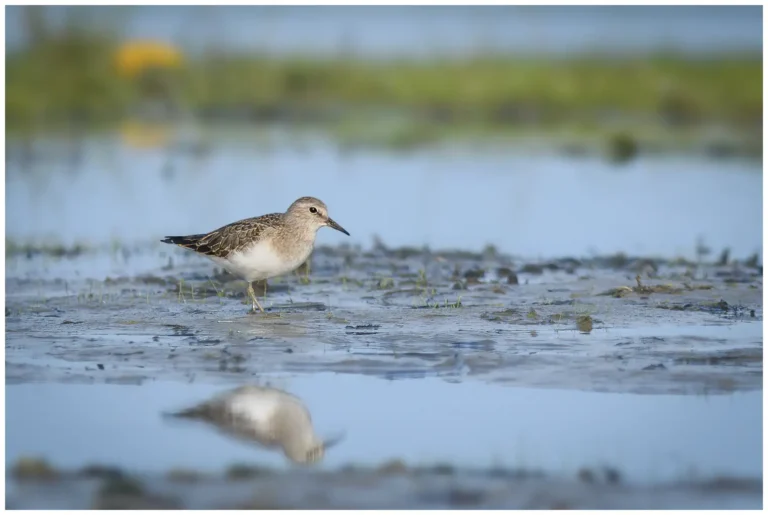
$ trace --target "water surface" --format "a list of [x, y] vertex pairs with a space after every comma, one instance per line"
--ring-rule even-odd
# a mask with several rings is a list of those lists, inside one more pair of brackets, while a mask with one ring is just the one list
[[[520, 388], [469, 382], [451, 383], [435, 379], [392, 381], [355, 375], [312, 374], [270, 378], [272, 382], [304, 400], [319, 434], [346, 433], [345, 441], [328, 451], [322, 467], [337, 468], [346, 464], [375, 465], [394, 458], [413, 464], [445, 463], [465, 468], [522, 468], [574, 474], [583, 466], [617, 465], [628, 481], [638, 484], [722, 476], [760, 477], [762, 472], [762, 392], [706, 396], [657, 396]], [[220, 385], [156, 381], [139, 386], [99, 384], [88, 385], [34, 384], [7, 386], [7, 465], [22, 456], [43, 455], [61, 467], [77, 467], [89, 463], [117, 463], [129, 469], [156, 473], [179, 466], [216, 473], [236, 461], [283, 467], [287, 461], [280, 453], [233, 441], [202, 424], [166, 420], [161, 414], [197, 403], [227, 388]]]
[[356, 243], [368, 248], [376, 234], [390, 246], [410, 245], [479, 250], [490, 243], [504, 252], [531, 258], [614, 253], [694, 258], [699, 237], [716, 253], [730, 246], [731, 257], [744, 258], [762, 249], [762, 176], [759, 162], [735, 160], [716, 161], [684, 156], [642, 157], [620, 168], [596, 157], [575, 158], [557, 155], [531, 155], [495, 150], [473, 150], [463, 147], [407, 153], [370, 152], [345, 154], [323, 139], [278, 145], [265, 149], [242, 142], [222, 143], [203, 159], [156, 150], [136, 150], [112, 140], [94, 139], [85, 142], [81, 163], [74, 166], [63, 159], [46, 160], [27, 169], [14, 160], [7, 167], [7, 236], [20, 241], [51, 240], [69, 245], [77, 241], [104, 245], [154, 241], [166, 235], [205, 232], [241, 218], [285, 210], [291, 202], [303, 194], [319, 197], [329, 205], [331, 215], [353, 234], [349, 237], [321, 230], [319, 244]]

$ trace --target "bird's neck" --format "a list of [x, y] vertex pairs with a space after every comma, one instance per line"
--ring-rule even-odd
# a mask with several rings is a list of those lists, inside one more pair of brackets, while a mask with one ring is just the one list
[[317, 230], [304, 224], [300, 224], [295, 222], [286, 221], [285, 228], [287, 230], [281, 232], [278, 241], [274, 242], [279, 252], [287, 256], [307, 256], [313, 249]]
[[291, 235], [291, 239], [305, 244], [308, 243], [313, 244], [319, 227], [315, 227], [293, 220], [288, 219], [285, 224], [286, 228], [289, 229], [286, 233]]

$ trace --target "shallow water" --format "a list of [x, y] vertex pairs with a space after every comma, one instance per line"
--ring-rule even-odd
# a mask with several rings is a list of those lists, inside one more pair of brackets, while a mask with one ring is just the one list
[[[747, 162], [644, 157], [619, 170], [595, 159], [445, 149], [403, 154], [344, 154], [318, 139], [301, 149], [281, 144], [265, 150], [227, 142], [202, 159], [134, 150], [109, 140], [88, 140], [81, 164], [47, 160], [7, 166], [7, 234], [15, 241], [89, 242], [84, 250], [31, 248], [6, 255], [6, 432], [7, 501], [19, 507], [159, 506], [157, 498], [104, 494], [100, 479], [73, 472], [94, 463], [118, 467], [187, 507], [266, 506], [291, 507], [759, 507], [762, 472], [762, 264], [742, 259], [761, 247], [761, 172]], [[322, 230], [308, 276], [296, 273], [269, 282], [264, 315], [247, 315], [243, 282], [222, 274], [203, 258], [156, 241], [167, 233], [197, 232], [243, 217], [274, 210], [306, 192], [322, 197], [352, 238]], [[346, 435], [314, 468], [297, 468], [278, 450], [231, 439], [210, 424], [162, 417], [240, 385], [268, 384], [298, 396], [307, 406], [319, 436]], [[693, 256], [697, 233], [715, 249], [730, 245], [735, 260], [715, 265], [712, 253], [697, 261], [663, 259], [679, 254]], [[37, 455], [60, 471], [53, 482], [24, 479], [14, 467]], [[235, 463], [274, 469], [249, 482], [218, 475]], [[195, 485], [178, 484], [167, 472], [179, 468], [212, 474]], [[604, 466], [615, 472], [607, 482], [592, 477]], [[586, 257], [590, 249], [630, 254]], [[388, 201], [372, 203], [373, 191]]]
[[[620, 464], [623, 477], [634, 484], [650, 484], [681, 479], [708, 479], [721, 476], [759, 477], [762, 469], [762, 392], [707, 396], [653, 396], [519, 388], [468, 381], [457, 384], [434, 379], [390, 381], [358, 375], [305, 374], [263, 378], [302, 398], [310, 411], [318, 434], [345, 433], [344, 441], [328, 451], [321, 467], [333, 470], [349, 463], [374, 466], [395, 458], [411, 463], [449, 463], [458, 468], [498, 467], [556, 471], [574, 476], [580, 468]], [[200, 423], [167, 420], [160, 415], [199, 402], [227, 388], [213, 384], [154, 381], [141, 385], [92, 385], [30, 384], [8, 386], [7, 466], [23, 456], [44, 455], [61, 467], [75, 468], [85, 463], [118, 463], [127, 469], [158, 473], [177, 467], [213, 473], [224, 470], [233, 462], [249, 461], [280, 468], [287, 462], [280, 453], [237, 442]]]
[[698, 237], [716, 253], [729, 246], [733, 258], [743, 258], [762, 250], [762, 175], [759, 161], [717, 161], [688, 157], [642, 157], [620, 168], [595, 157], [576, 158], [558, 155], [532, 155], [464, 147], [408, 153], [367, 152], [346, 154], [323, 138], [310, 138], [301, 143], [280, 140], [267, 149], [249, 144], [241, 134], [240, 143], [219, 141], [208, 156], [197, 158], [156, 149], [136, 150], [108, 138], [86, 140], [80, 163], [74, 166], [65, 159], [38, 162], [25, 167], [16, 161], [9, 162], [6, 176], [8, 237], [20, 242], [52, 240], [66, 245], [79, 241], [94, 245], [131, 245], [156, 240], [166, 235], [206, 232], [237, 219], [284, 210], [298, 196], [310, 194], [326, 201], [332, 216], [352, 234], [351, 238], [332, 231], [320, 231], [320, 244], [353, 243], [368, 247], [376, 234], [389, 246], [409, 245], [478, 250], [490, 244], [502, 251], [529, 258], [615, 253], [695, 258]]

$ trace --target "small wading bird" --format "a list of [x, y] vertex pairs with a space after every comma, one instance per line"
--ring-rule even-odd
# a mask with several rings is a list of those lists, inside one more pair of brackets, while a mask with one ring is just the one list
[[295, 396], [276, 388], [253, 385], [245, 385], [217, 396], [196, 406], [174, 413], [168, 413], [167, 416], [203, 421], [217, 428], [223, 433], [245, 442], [256, 443], [267, 448], [281, 448], [286, 457], [295, 463], [309, 464], [321, 461], [327, 449], [343, 440], [342, 434], [327, 440], [321, 440], [315, 433], [309, 412], [303, 402]]
[[256, 297], [252, 282], [264, 280], [294, 271], [308, 259], [313, 249], [317, 231], [325, 225], [348, 235], [347, 231], [328, 216], [327, 206], [315, 197], [301, 197], [291, 204], [285, 213], [275, 213], [237, 221], [206, 234], [183, 236], [169, 236], [160, 241], [192, 250], [209, 258], [232, 274], [244, 278], [248, 283], [247, 293], [253, 303], [252, 312], [256, 313], [256, 308], [264, 312]]

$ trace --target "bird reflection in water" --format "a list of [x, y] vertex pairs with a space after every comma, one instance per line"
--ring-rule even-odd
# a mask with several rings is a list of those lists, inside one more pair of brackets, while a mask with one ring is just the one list
[[315, 433], [309, 412], [303, 402], [293, 395], [278, 389], [253, 385], [245, 385], [224, 393], [194, 407], [170, 414], [174, 417], [199, 420], [204, 421], [215, 426], [224, 433], [244, 441], [255, 442], [267, 448], [281, 448], [287, 459], [300, 464], [311, 464], [322, 460], [326, 450], [340, 442], [341, 436], [326, 440], [320, 439]]

